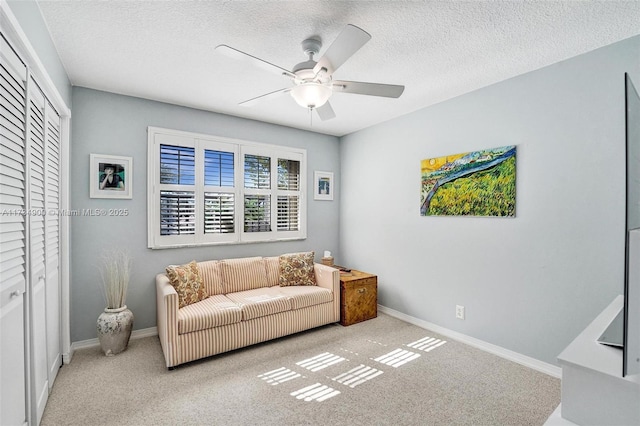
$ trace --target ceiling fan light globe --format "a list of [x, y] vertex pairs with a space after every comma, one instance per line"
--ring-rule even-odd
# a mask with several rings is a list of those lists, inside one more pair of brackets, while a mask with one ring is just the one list
[[330, 85], [326, 85], [315, 82], [305, 82], [293, 87], [290, 92], [294, 100], [301, 106], [305, 108], [318, 108], [325, 104], [328, 100], [332, 93], [332, 89]]

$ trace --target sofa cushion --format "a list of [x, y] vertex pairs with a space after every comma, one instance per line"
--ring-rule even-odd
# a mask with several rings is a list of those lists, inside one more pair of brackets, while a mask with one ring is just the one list
[[285, 296], [290, 299], [293, 310], [300, 309], [305, 307], [317, 305], [325, 303], [329, 303], [333, 301], [333, 293], [329, 289], [317, 286], [288, 286], [284, 287], [273, 287]]
[[275, 288], [267, 287], [240, 292], [228, 293], [226, 296], [241, 307], [243, 321], [291, 310], [292, 306], [290, 299], [280, 292]]
[[267, 283], [269, 287], [279, 285], [279, 256], [272, 257], [266, 257], [264, 258], [267, 275]]
[[200, 301], [207, 297], [202, 279], [199, 273], [196, 262], [193, 261], [185, 265], [171, 265], [166, 268], [166, 273], [172, 286], [174, 287], [178, 295], [178, 301], [179, 309]]
[[192, 304], [178, 310], [178, 334], [183, 334], [225, 325], [240, 322], [242, 319], [242, 314], [239, 306], [223, 295], [213, 295], [197, 303]]
[[301, 286], [316, 285], [314, 267], [314, 252], [306, 252], [302, 253], [296, 253], [286, 254], [279, 256], [279, 286]]
[[254, 289], [264, 287], [268, 287], [267, 280], [266, 270], [264, 261], [262, 257], [255, 257], [251, 258], [227, 259], [220, 261], [224, 293], [226, 294]]
[[223, 294], [224, 292], [222, 284], [222, 280], [220, 262], [216, 260], [197, 262], [197, 264], [201, 278], [202, 277], [206, 292], [209, 296], [219, 294]]

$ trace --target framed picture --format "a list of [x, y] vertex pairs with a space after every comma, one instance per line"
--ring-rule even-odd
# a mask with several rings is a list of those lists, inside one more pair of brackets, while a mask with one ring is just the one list
[[90, 154], [90, 198], [132, 199], [132, 179], [133, 175], [132, 164], [132, 157], [127, 157], [97, 154]]
[[314, 200], [333, 200], [334, 198], [333, 193], [334, 195], [335, 185], [334, 180], [332, 172], [314, 171]]
[[421, 160], [421, 194], [420, 215], [425, 216], [468, 216], [491, 217], [515, 217], [516, 197], [516, 146], [512, 145]]

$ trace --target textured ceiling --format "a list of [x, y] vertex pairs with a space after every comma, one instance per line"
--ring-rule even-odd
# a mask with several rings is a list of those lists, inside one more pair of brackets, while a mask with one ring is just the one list
[[[635, 35], [640, 34], [640, 1], [262, 1], [37, 1], [62, 61], [73, 85], [166, 102], [340, 136]], [[290, 80], [222, 55], [214, 50], [217, 45], [226, 44], [287, 69], [306, 59], [299, 43], [313, 35], [323, 41], [322, 54], [347, 23], [357, 25], [372, 35], [372, 39], [334, 73], [334, 79], [406, 85], [399, 100], [334, 92], [330, 102], [338, 117], [323, 122], [298, 105], [286, 94], [251, 107], [239, 106], [239, 102], [292, 85]]]

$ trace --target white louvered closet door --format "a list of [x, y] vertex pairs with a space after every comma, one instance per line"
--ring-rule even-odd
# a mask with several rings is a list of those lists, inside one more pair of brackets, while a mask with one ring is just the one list
[[4, 31], [6, 22], [13, 29], [5, 14], [5, 8], [0, 8], [0, 81], [0, 425], [36, 425], [40, 423], [50, 390], [62, 361], [61, 292], [61, 229], [59, 211], [61, 204], [61, 157], [62, 147], [61, 118], [34, 79], [29, 64], [37, 63], [14, 33]]
[[32, 417], [38, 425], [47, 401], [49, 388], [48, 378], [47, 338], [46, 295], [45, 228], [45, 216], [39, 212], [45, 212], [45, 138], [46, 134], [45, 111], [45, 98], [33, 80], [29, 80], [28, 95], [28, 126], [27, 139], [28, 177], [28, 230], [29, 252], [29, 307], [31, 322], [31, 385]]
[[25, 176], [25, 152], [26, 68], [9, 46], [3, 37], [0, 37], [0, 145], [0, 239], [0, 425], [25, 424], [27, 420], [26, 389], [25, 325], [26, 263], [26, 217], [20, 213], [26, 209]]
[[45, 172], [45, 206], [47, 215], [45, 217], [45, 246], [46, 306], [46, 324], [48, 372], [49, 390], [52, 386], [62, 362], [61, 347], [61, 315], [60, 308], [61, 304], [60, 285], [60, 218], [59, 214], [60, 204], [60, 118], [51, 105], [47, 103], [46, 116]]

